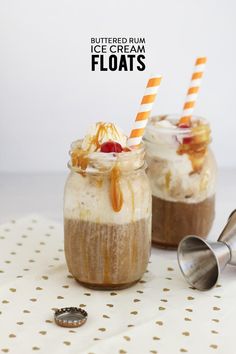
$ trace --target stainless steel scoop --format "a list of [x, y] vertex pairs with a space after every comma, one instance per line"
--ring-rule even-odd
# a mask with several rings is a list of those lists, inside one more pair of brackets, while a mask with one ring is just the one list
[[210, 289], [215, 286], [219, 278], [220, 274], [228, 263], [236, 266], [236, 209], [229, 216], [227, 223], [216, 242], [209, 242], [197, 236], [187, 236], [180, 242], [177, 253], [179, 265], [183, 275], [188, 283], [195, 288], [202, 291]]

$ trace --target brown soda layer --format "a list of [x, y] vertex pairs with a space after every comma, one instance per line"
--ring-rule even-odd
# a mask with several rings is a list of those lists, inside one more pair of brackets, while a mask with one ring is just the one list
[[189, 203], [168, 201], [154, 196], [152, 196], [152, 242], [158, 246], [164, 248], [176, 248], [181, 240], [188, 235], [195, 235], [206, 238], [212, 226], [215, 214], [215, 196], [212, 196], [198, 203]]
[[150, 224], [150, 219], [143, 219], [125, 224], [113, 224], [99, 223], [65, 218], [64, 223], [64, 230], [65, 254], [67, 263], [69, 270], [76, 280], [85, 286], [97, 289], [120, 289], [128, 287], [139, 280], [146, 270], [150, 254], [151, 237]]

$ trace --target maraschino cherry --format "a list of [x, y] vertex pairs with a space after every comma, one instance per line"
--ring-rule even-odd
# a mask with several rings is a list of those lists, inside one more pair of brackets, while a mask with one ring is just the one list
[[[183, 138], [183, 144], [190, 144], [192, 141], [192, 137], [187, 137]], [[180, 129], [181, 128], [185, 128], [184, 129], [190, 128], [190, 125], [189, 125], [185, 123], [181, 124], [179, 124]]]
[[101, 146], [101, 152], [108, 153], [115, 152], [119, 153], [123, 151], [123, 150], [122, 146], [118, 143], [114, 141], [106, 141], [108, 142], [104, 142]]

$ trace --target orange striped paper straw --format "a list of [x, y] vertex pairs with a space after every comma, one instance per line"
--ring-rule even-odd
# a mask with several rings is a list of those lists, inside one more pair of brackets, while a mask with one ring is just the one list
[[137, 113], [134, 125], [129, 137], [127, 144], [131, 147], [135, 147], [139, 145], [141, 143], [142, 139], [148, 119], [151, 113], [152, 108], [157, 95], [158, 90], [161, 82], [162, 76], [152, 76], [148, 81], [144, 95], [141, 101], [140, 107], [138, 113]]
[[191, 79], [190, 85], [187, 94], [186, 99], [184, 104], [182, 116], [179, 121], [179, 126], [189, 127], [191, 124], [191, 119], [196, 102], [198, 95], [203, 75], [205, 69], [205, 65], [207, 61], [207, 57], [200, 57], [196, 60], [193, 73]]

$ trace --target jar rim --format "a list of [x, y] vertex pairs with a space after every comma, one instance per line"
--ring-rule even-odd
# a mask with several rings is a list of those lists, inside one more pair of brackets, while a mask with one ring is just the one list
[[[155, 132], [159, 132], [161, 134], [173, 134], [181, 137], [182, 136], [189, 136], [193, 134], [192, 131], [192, 127], [188, 128], [179, 127], [175, 125], [179, 120], [182, 114], [178, 114], [174, 113], [175, 114], [165, 114], [153, 116], [149, 119], [145, 132], [144, 136], [144, 140], [149, 140], [148, 137], [150, 130]], [[194, 115], [193, 114], [192, 119], [194, 122], [199, 121], [203, 123], [205, 125], [209, 125], [209, 124], [208, 120], [200, 116]], [[175, 123], [171, 126], [163, 126], [159, 125], [157, 126], [153, 123], [154, 121], [159, 122], [165, 120], [168, 118], [168, 121]]]
[[[144, 155], [145, 153], [145, 147], [142, 142], [138, 148], [132, 149], [128, 151], [118, 153], [116, 152], [107, 153], [103, 152], [92, 152], [87, 154], [89, 161], [88, 168], [85, 170], [81, 170], [81, 168], [76, 166], [72, 166], [71, 159], [67, 164], [70, 169], [76, 172], [91, 173], [105, 173], [109, 171], [113, 168], [115, 164], [120, 163], [118, 164], [129, 166], [129, 170], [137, 170], [145, 167]], [[71, 148], [69, 152], [70, 156], [74, 148], [79, 148], [82, 143], [82, 139], [79, 139], [71, 143]], [[101, 168], [98, 167], [100, 162]], [[137, 161], [137, 163], [134, 162]], [[93, 167], [96, 166], [96, 168]]]

